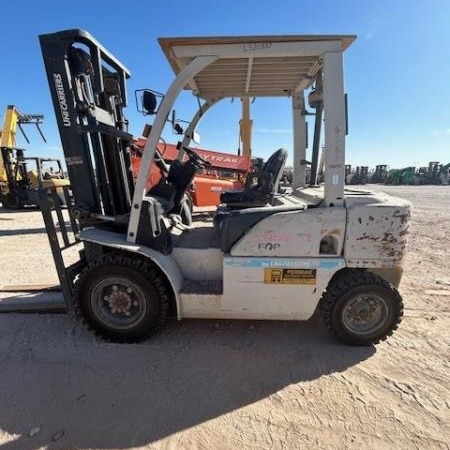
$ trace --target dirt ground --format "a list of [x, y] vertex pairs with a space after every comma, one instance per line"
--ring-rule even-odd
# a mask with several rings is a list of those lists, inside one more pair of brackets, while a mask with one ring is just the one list
[[[67, 449], [394, 449], [450, 449], [450, 268], [450, 186], [376, 188], [413, 201], [414, 210], [404, 277], [401, 288], [405, 303], [405, 317], [399, 329], [388, 341], [372, 348], [354, 348], [337, 345], [315, 319], [306, 323], [218, 321], [189, 321], [169, 323], [159, 335], [140, 345], [103, 344], [63, 315], [0, 315], [0, 450]], [[58, 282], [39, 211], [18, 213], [0, 212], [0, 285]]]

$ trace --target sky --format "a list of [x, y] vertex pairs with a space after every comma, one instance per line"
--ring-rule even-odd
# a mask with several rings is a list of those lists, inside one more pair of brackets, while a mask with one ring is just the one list
[[[139, 136], [145, 124], [152, 120], [137, 113], [134, 97], [134, 89], [150, 88], [164, 93], [173, 79], [173, 73], [157, 42], [157, 37], [186, 36], [295, 34], [355, 34], [359, 37], [344, 54], [345, 82], [349, 108], [349, 133], [346, 143], [346, 159], [348, 164], [373, 166], [387, 163], [390, 167], [421, 166], [433, 160], [450, 163], [450, 0], [407, 1], [319, 0], [312, 2], [297, 0], [270, 1], [266, 0], [179, 1], [131, 0], [127, 2], [47, 0], [23, 0], [19, 3], [9, 2], [2, 6], [2, 26], [0, 86], [0, 112], [9, 104], [15, 104], [22, 113], [41, 113], [45, 115], [43, 130], [48, 142], [44, 144], [34, 129], [28, 128], [30, 146], [18, 135], [18, 144], [29, 149], [29, 154], [62, 158], [63, 154], [38, 41], [39, 34], [74, 28], [86, 29], [132, 71], [128, 86], [129, 103], [126, 112], [132, 134]], [[290, 100], [286, 99], [258, 99], [252, 104], [253, 134], [253, 155], [265, 158], [278, 148], [284, 147], [292, 154], [292, 113]], [[209, 111], [198, 127], [202, 148], [237, 153], [240, 101], [224, 100]], [[175, 104], [178, 118], [188, 120], [195, 113], [197, 102], [193, 95], [185, 92]], [[177, 142], [169, 127], [163, 135], [168, 142]], [[308, 156], [312, 146], [311, 132]]]

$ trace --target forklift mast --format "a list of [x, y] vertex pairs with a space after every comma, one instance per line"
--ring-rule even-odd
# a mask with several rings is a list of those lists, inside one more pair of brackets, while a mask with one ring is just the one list
[[4, 115], [3, 126], [0, 135], [0, 147], [16, 147], [16, 137], [15, 139], [16, 129], [20, 116], [17, 110], [13, 105], [9, 105], [6, 110]]
[[32, 124], [36, 126], [45, 143], [45, 138], [40, 128], [40, 124], [42, 124], [44, 116], [40, 114], [23, 114], [17, 109], [15, 105], [8, 105], [4, 114], [3, 125], [0, 134], [0, 183], [7, 183], [11, 189], [19, 182], [22, 181], [21, 185], [29, 185], [30, 183], [27, 174], [26, 159], [24, 155], [24, 149], [17, 147], [16, 132], [18, 127], [27, 142], [30, 142], [21, 125]]
[[18, 117], [16, 113], [15, 115], [15, 110], [11, 108], [7, 108], [4, 117], [3, 121], [3, 125], [0, 134], [0, 147], [1, 151], [0, 158], [0, 183], [4, 183], [8, 182], [9, 176], [9, 154], [3, 149], [7, 148], [16, 147], [15, 130], [17, 125]]
[[1, 150], [0, 161], [0, 182], [6, 183], [12, 179], [14, 171], [14, 160], [12, 152], [14, 152], [16, 148], [16, 130], [20, 123], [21, 114], [18, 111], [14, 105], [8, 105], [4, 114], [3, 125], [0, 134], [0, 146]]
[[74, 198], [73, 214], [82, 221], [93, 216], [111, 216], [115, 218], [129, 214], [134, 188], [129, 149], [132, 137], [128, 132], [128, 123], [122, 111], [127, 104], [126, 89], [126, 80], [130, 75], [126, 67], [112, 55], [87, 32], [74, 29], [40, 36], [40, 42], [56, 117]]

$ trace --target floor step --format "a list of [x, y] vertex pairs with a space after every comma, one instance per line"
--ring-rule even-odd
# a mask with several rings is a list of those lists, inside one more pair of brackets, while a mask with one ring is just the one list
[[185, 280], [180, 293], [190, 295], [194, 294], [205, 295], [221, 295], [223, 292], [223, 280]]

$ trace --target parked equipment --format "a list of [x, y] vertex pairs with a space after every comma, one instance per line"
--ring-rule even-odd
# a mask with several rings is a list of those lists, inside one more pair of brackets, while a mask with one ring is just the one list
[[442, 184], [441, 177], [441, 172], [442, 164], [437, 161], [431, 161], [426, 169], [422, 173], [420, 179], [420, 184]]
[[449, 185], [450, 183], [450, 162], [449, 164], [443, 165], [441, 166], [440, 173], [440, 179], [442, 184], [445, 185]]
[[[128, 149], [132, 141], [123, 112], [126, 102], [126, 81], [130, 73], [122, 64], [85, 31], [73, 30], [39, 36], [54, 106], [73, 191], [73, 202], [70, 206], [71, 226], [77, 237], [73, 243], [65, 224], [60, 225], [65, 247], [61, 249], [44, 191], [42, 210], [67, 308], [99, 335], [119, 342], [134, 342], [148, 337], [170, 315], [182, 318], [301, 320], [310, 318], [319, 304], [326, 325], [340, 340], [348, 344], [369, 345], [384, 339], [396, 329], [404, 311], [399, 291], [411, 204], [404, 200], [373, 192], [344, 190], [346, 117], [343, 78], [343, 52], [354, 40], [355, 36], [273, 36], [214, 38], [166, 38], [159, 41], [176, 75], [160, 102], [150, 91], [144, 99], [146, 109], [156, 115], [144, 150], [136, 185], [133, 181]], [[198, 121], [221, 98], [294, 96], [294, 161], [304, 161], [306, 149], [305, 126], [304, 91], [314, 86], [315, 95], [310, 101], [323, 107], [325, 146], [325, 186], [300, 188], [288, 195], [276, 193], [288, 152], [280, 148], [265, 162], [255, 183], [238, 193], [223, 193], [214, 221], [195, 222], [191, 229], [179, 228], [177, 216], [183, 196], [196, 173], [211, 164], [188, 146]], [[166, 120], [182, 88], [194, 91], [200, 106], [179, 144], [178, 158], [156, 186], [146, 190], [148, 176]], [[83, 246], [78, 262], [65, 266], [61, 251], [77, 241]]]
[[416, 168], [412, 166], [401, 169], [393, 169], [388, 172], [388, 175], [386, 180], [386, 184], [399, 185], [413, 185], [418, 183], [418, 178], [416, 172]]
[[[28, 143], [29, 141], [21, 125], [28, 124], [34, 124], [40, 132], [42, 138], [45, 139], [39, 127], [43, 119], [43, 115], [21, 114], [14, 105], [9, 105], [5, 111], [3, 125], [1, 133], [0, 158], [0, 201], [3, 207], [9, 209], [18, 209], [32, 205], [37, 206], [39, 202], [38, 189], [43, 188], [69, 186], [69, 181], [65, 179], [62, 165], [58, 159], [35, 157], [25, 157], [25, 150], [16, 146], [16, 132], [17, 126], [22, 132]], [[58, 189], [57, 194], [62, 196], [62, 190]]]
[[349, 184], [352, 174], [352, 166], [347, 164], [346, 166], [345, 164], [345, 184]]
[[353, 185], [362, 184], [366, 184], [368, 181], [368, 166], [357, 166], [355, 171], [351, 173], [348, 184]]
[[375, 170], [372, 174], [370, 178], [370, 182], [373, 183], [385, 183], [388, 175], [388, 166], [386, 165], [377, 165]]

